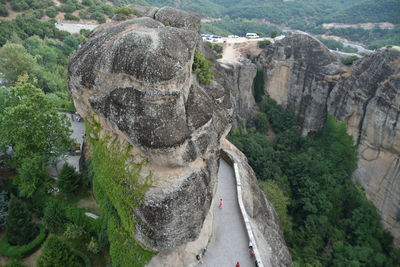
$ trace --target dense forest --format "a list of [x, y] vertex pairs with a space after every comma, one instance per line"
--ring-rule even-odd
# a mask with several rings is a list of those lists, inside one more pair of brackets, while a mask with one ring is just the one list
[[374, 206], [367, 200], [361, 187], [349, 179], [349, 175], [356, 168], [356, 149], [352, 137], [347, 134], [345, 125], [336, 121], [332, 116], [328, 116], [325, 127], [314, 136], [301, 137], [300, 128], [292, 112], [285, 110], [270, 98], [265, 98], [259, 103], [260, 111], [255, 121], [249, 122], [248, 125], [231, 133], [229, 138], [247, 157], [255, 172], [261, 186], [277, 211], [281, 221], [285, 237], [296, 266], [363, 266], [380, 267], [400, 266], [400, 249], [393, 249], [391, 246], [393, 239], [391, 235], [383, 230], [380, 225], [380, 218]]

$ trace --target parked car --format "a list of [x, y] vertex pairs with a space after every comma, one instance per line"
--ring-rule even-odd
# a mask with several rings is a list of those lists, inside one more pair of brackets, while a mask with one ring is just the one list
[[228, 35], [228, 38], [239, 38], [239, 36], [235, 35]]
[[260, 36], [255, 33], [246, 33], [246, 38], [250, 39], [254, 39], [259, 38], [259, 37]]

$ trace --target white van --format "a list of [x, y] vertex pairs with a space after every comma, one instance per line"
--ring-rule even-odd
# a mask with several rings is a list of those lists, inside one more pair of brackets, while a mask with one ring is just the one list
[[259, 36], [255, 33], [246, 33], [246, 38], [253, 39], [259, 38]]

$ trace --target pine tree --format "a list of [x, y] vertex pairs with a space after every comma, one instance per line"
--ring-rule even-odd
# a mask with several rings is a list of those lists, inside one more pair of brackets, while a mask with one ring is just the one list
[[62, 240], [54, 235], [50, 235], [47, 239], [44, 245], [41, 253], [38, 259], [37, 264], [38, 267], [56, 267], [60, 266], [71, 267], [78, 267], [83, 266], [82, 260], [75, 254], [68, 244], [67, 244]]
[[23, 245], [28, 243], [33, 240], [37, 233], [38, 227], [32, 222], [32, 218], [31, 214], [25, 206], [23, 202], [13, 197], [10, 202], [6, 222], [6, 234], [8, 238], [8, 242], [12, 245]]
[[57, 185], [61, 192], [68, 193], [72, 193], [77, 192], [81, 184], [81, 175], [75, 171], [74, 167], [68, 164], [64, 164], [57, 179]]

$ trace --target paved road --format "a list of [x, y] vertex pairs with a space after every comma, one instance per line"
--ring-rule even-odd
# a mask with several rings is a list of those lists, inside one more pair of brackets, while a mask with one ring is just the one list
[[[249, 242], [242, 217], [240, 211], [237, 199], [237, 192], [233, 169], [222, 159], [220, 159], [220, 166], [218, 176], [219, 177], [214, 210], [214, 225], [213, 234], [206, 254], [203, 259], [203, 264], [198, 266], [213, 267], [235, 267], [236, 261], [240, 262], [241, 267], [254, 267], [254, 261], [250, 256], [248, 252], [248, 246]], [[219, 209], [218, 204], [221, 197], [224, 201], [224, 205], [223, 209]]]

